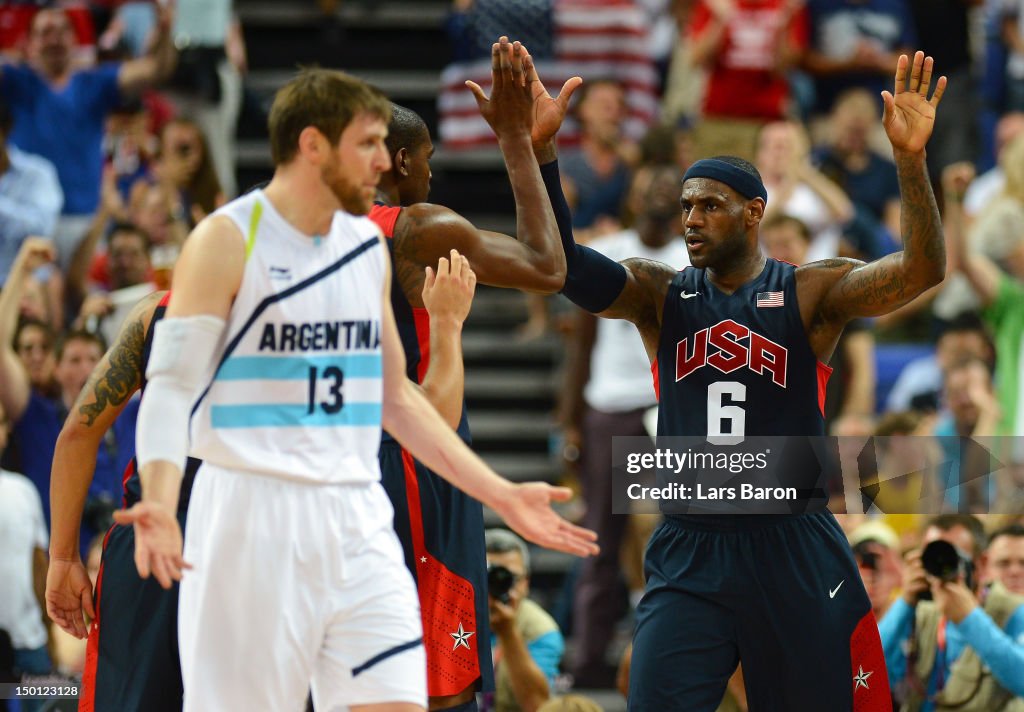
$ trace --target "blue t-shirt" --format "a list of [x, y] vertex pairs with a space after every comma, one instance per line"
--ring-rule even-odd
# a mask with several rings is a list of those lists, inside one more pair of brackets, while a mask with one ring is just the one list
[[[973, 648], [998, 682], [1015, 696], [1024, 695], [1024, 677], [1019, 673], [1024, 667], [1024, 606], [1018, 607], [1011, 615], [1002, 631], [980, 606], [958, 623], [947, 622], [947, 647], [944, 667], [941, 658], [934, 667], [927, 688], [929, 696], [936, 694], [941, 665], [944, 678], [948, 680], [951, 667], [967, 647]], [[879, 631], [891, 684], [895, 685], [905, 677], [907, 668], [907, 657], [904, 644], [912, 634], [915, 611], [902, 599], [897, 599], [879, 622]], [[935, 709], [934, 702], [928, 700], [922, 705], [921, 712], [930, 712]]]
[[[12, 439], [20, 456], [19, 468], [35, 485], [41, 497], [46, 523], [50, 526], [50, 491], [51, 468], [55, 447], [66, 413], [59, 402], [45, 397], [33, 391], [25, 411], [14, 425]], [[125, 469], [135, 454], [135, 429], [140, 398], [133, 398], [126, 406], [104, 438], [98, 450], [94, 475], [88, 491], [89, 499], [105, 499], [117, 504], [122, 496], [122, 480]], [[83, 525], [81, 540], [83, 551], [87, 549], [91, 536], [100, 533], [89, 530]]]
[[898, 178], [896, 168], [892, 161], [887, 160], [874, 153], [869, 153], [867, 165], [860, 171], [851, 171], [844, 165], [840, 157], [827, 148], [815, 150], [813, 157], [814, 162], [823, 173], [843, 189], [854, 203], [867, 209], [875, 220], [882, 220], [887, 205], [892, 201], [900, 198]]
[[[858, 39], [863, 39], [885, 52], [892, 52], [900, 47], [916, 47], [916, 33], [907, 0], [808, 0], [807, 4], [812, 30], [812, 47], [828, 56], [839, 59], [849, 58], [854, 52]], [[854, 87], [866, 88], [876, 95], [883, 89], [891, 89], [893, 69], [885, 74], [877, 72], [865, 73], [854, 72], [818, 78], [815, 83], [817, 112], [829, 112], [836, 97], [846, 89]]]
[[629, 187], [630, 173], [628, 166], [619, 159], [609, 176], [599, 176], [587, 161], [584, 152], [577, 150], [568, 152], [560, 161], [561, 174], [571, 180], [575, 185], [577, 200], [573, 212], [573, 228], [587, 228], [592, 226], [599, 217], [604, 216], [618, 219]]
[[55, 165], [64, 195], [63, 213], [71, 215], [88, 214], [96, 210], [99, 200], [102, 170], [102, 144], [107, 116], [122, 100], [118, 85], [119, 63], [107, 63], [91, 69], [75, 72], [63, 89], [55, 89], [30, 66], [17, 64], [5, 65], [0, 72], [0, 93], [12, 112], [14, 121], [10, 141], [22, 150], [42, 156]]

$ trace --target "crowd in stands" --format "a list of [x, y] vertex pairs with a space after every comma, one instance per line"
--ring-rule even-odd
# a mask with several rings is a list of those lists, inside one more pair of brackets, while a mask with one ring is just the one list
[[[842, 517], [880, 624], [890, 680], [900, 705], [975, 696], [989, 705], [1023, 700], [1024, 632], [1024, 446], [1024, 249], [1024, 2], [1020, 0], [609, 0], [599, 4], [626, 28], [580, 58], [572, 28], [587, 0], [455, 0], [447, 23], [454, 61], [440, 99], [441, 139], [450, 151], [486, 145], [487, 138], [465, 133], [465, 100], [451, 98], [461, 76], [472, 76], [497, 33], [522, 33], [550, 87], [575, 72], [584, 75], [559, 163], [578, 241], [617, 258], [645, 255], [683, 268], [688, 262], [679, 234], [678, 180], [695, 159], [729, 152], [756, 164], [770, 194], [760, 236], [766, 256], [799, 264], [835, 256], [875, 260], [901, 248], [899, 185], [880, 125], [881, 101], [899, 54], [923, 48], [950, 79], [927, 158], [946, 227], [948, 268], [945, 282], [892, 315], [850, 324], [835, 349], [825, 408], [829, 433], [843, 437], [840, 456], [856, 460], [867, 437], [877, 436], [874, 471], [860, 470], [860, 486], [888, 483], [879, 498]], [[230, 0], [177, 0], [175, 14], [158, 1], [95, 0], [88, 2], [0, 2], [0, 356], [0, 533], [0, 599], [0, 681], [7, 667], [30, 673], [80, 670], [83, 651], [68, 640], [53, 641], [35, 594], [45, 573], [51, 460], [60, 428], [127, 312], [140, 298], [168, 286], [175, 259], [192, 226], [237, 193], [234, 131], [247, 64], [244, 40]], [[491, 609], [500, 689], [486, 704], [498, 710], [590, 710], [592, 702], [573, 696], [556, 698], [558, 670], [572, 672], [579, 686], [613, 686], [621, 651], [613, 641], [643, 583], [638, 564], [651, 519], [610, 515], [610, 435], [649, 433], [648, 410], [656, 404], [646, 354], [631, 324], [596, 320], [557, 306], [568, 367], [556, 415], [586, 509], [584, 523], [601, 534], [602, 554], [568, 577], [571, 603], [553, 618], [527, 599], [530, 561], [522, 543], [500, 534], [488, 540], [488, 552], [517, 578], [511, 602]], [[129, 403], [100, 448], [81, 533], [81, 554], [98, 568], [99, 541], [120, 501], [123, 471], [133, 455], [136, 401]], [[919, 549], [934, 539], [949, 540], [970, 560], [970, 580], [926, 599]], [[963, 471], [972, 463], [959, 436], [980, 439], [1000, 462], [999, 477], [970, 479]], [[533, 299], [525, 336], [555, 328], [544, 301]], [[721, 710], [748, 709], [738, 671]], [[339, 1], [320, 0], [321, 10], [336, 18]], [[938, 660], [934, 632], [947, 629]], [[834, 511], [853, 511], [847, 492]]]

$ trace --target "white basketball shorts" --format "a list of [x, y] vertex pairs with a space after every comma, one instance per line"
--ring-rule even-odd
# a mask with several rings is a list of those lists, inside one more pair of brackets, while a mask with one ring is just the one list
[[317, 712], [344, 710], [350, 705], [392, 702], [427, 703], [424, 651], [417, 593], [392, 526], [393, 510], [380, 483], [312, 485], [204, 464], [198, 473], [188, 512], [184, 557], [191, 566], [181, 581], [178, 627], [186, 712], [245, 711], [302, 712], [310, 687]]

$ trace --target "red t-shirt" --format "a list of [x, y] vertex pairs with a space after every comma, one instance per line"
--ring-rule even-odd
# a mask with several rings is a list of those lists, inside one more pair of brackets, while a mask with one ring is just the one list
[[[778, 37], [784, 31], [781, 27], [784, 0], [736, 0], [737, 10], [729, 22], [721, 45], [710, 67], [704, 103], [705, 116], [772, 120], [784, 117], [789, 92], [787, 78], [774, 71]], [[794, 45], [801, 49], [807, 47], [809, 30], [806, 8], [802, 8], [791, 21], [788, 32]], [[711, 13], [704, 0], [700, 0], [694, 10], [688, 33], [691, 40], [702, 34], [711, 19]]]

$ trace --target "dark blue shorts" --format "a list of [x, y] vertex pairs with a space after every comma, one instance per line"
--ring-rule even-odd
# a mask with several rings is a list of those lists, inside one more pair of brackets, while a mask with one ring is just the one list
[[[166, 591], [152, 577], [145, 581], [139, 577], [134, 559], [134, 527], [114, 525], [107, 534], [94, 599], [98, 615], [90, 630], [79, 707], [80, 712], [104, 712], [108, 710], [178, 712], [182, 709], [183, 691], [178, 652], [177, 627], [178, 584]], [[185, 526], [185, 513], [179, 511], [178, 518], [183, 531]]]
[[730, 676], [741, 661], [750, 712], [891, 712], [891, 697], [877, 626], [846, 537], [830, 512], [791, 516], [705, 517], [667, 518], [652, 535], [645, 558], [647, 588], [638, 609], [629, 687], [629, 711], [713, 712], [721, 702]]
[[[470, 687], [487, 692], [494, 689], [490, 644], [483, 515], [481, 505], [415, 460], [394, 441], [384, 440], [380, 450], [382, 482], [395, 510], [395, 530], [402, 545], [407, 565], [416, 581], [420, 602], [426, 652], [428, 692], [432, 696], [455, 695]], [[474, 634], [466, 640], [472, 648], [452, 645], [452, 635], [460, 629]]]

